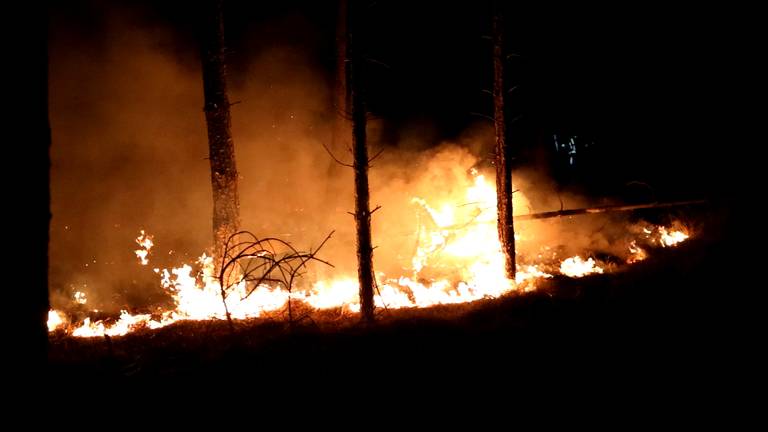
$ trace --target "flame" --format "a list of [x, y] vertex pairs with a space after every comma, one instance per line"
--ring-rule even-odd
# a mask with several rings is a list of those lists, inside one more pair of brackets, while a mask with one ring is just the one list
[[647, 252], [642, 248], [637, 245], [637, 240], [632, 240], [629, 246], [630, 256], [627, 260], [627, 263], [630, 264], [641, 261], [647, 258]]
[[595, 273], [603, 274], [603, 269], [596, 265], [595, 261], [591, 257], [584, 261], [579, 255], [565, 259], [560, 266], [560, 272], [564, 275], [571, 277], [581, 277]]
[[48, 314], [47, 325], [49, 332], [52, 332], [63, 326], [65, 324], [66, 320], [65, 316], [61, 312], [54, 310], [49, 310]]
[[73, 296], [76, 303], [81, 304], [86, 304], [87, 302], [87, 298], [85, 293], [80, 291], [76, 291]]
[[682, 230], [674, 230], [668, 231], [664, 226], [659, 227], [660, 239], [660, 243], [665, 247], [674, 246], [688, 239], [690, 235]]
[[[413, 197], [411, 202], [417, 206], [419, 226], [414, 236], [417, 243], [407, 269], [400, 275], [376, 274], [375, 306], [396, 309], [468, 302], [486, 298], [495, 298], [515, 290], [524, 291], [535, 290], [537, 281], [553, 276], [537, 264], [518, 263], [516, 277], [512, 281], [505, 276], [504, 259], [498, 237], [495, 185], [473, 170], [473, 177], [463, 193], [444, 202], [432, 203], [421, 197]], [[154, 314], [132, 314], [123, 309], [116, 320], [92, 322], [88, 317], [78, 326], [69, 326], [68, 332], [75, 337], [119, 336], [141, 329], [155, 329], [183, 320], [225, 319], [227, 309], [234, 319], [256, 318], [268, 313], [284, 311], [289, 301], [300, 301], [315, 309], [339, 308], [343, 311], [360, 312], [357, 277], [343, 275], [334, 279], [314, 281], [307, 289], [290, 293], [285, 289], [264, 284], [255, 287], [243, 281], [228, 288], [224, 309], [219, 282], [214, 273], [213, 257], [203, 254], [195, 263], [169, 269], [154, 269], [164, 290], [173, 298], [175, 308]], [[584, 259], [575, 255], [560, 261], [559, 273], [571, 277], [580, 277], [605, 271], [593, 258]], [[135, 251], [141, 265], [147, 265], [154, 238], [142, 230], [136, 241], [141, 248]], [[658, 227], [662, 246], [672, 246], [688, 238], [687, 232]], [[62, 312], [50, 310], [48, 322], [50, 332], [66, 326], [67, 320]], [[644, 259], [647, 253], [633, 241], [630, 245], [630, 263]], [[525, 198], [519, 191], [514, 197], [516, 208], [525, 207]], [[79, 291], [74, 296], [75, 303], [86, 304], [86, 294]], [[647, 238], [653, 232], [651, 228], [643, 228]], [[525, 238], [516, 233], [516, 240]]]
[[135, 239], [136, 243], [142, 248], [134, 251], [141, 264], [145, 266], [149, 264], [148, 256], [150, 251], [154, 244], [153, 241], [153, 236], [146, 234], [144, 230], [141, 230], [139, 236]]

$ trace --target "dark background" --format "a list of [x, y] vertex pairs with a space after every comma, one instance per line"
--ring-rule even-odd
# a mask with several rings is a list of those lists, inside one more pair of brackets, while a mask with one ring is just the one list
[[[741, 99], [752, 91], [746, 80], [755, 57], [750, 44], [754, 42], [748, 11], [697, 5], [672, 5], [665, 3], [556, 5], [537, 2], [501, 2], [507, 19], [507, 49], [515, 55], [508, 62], [508, 85], [518, 87], [512, 92], [511, 109], [520, 118], [511, 125], [512, 143], [519, 167], [538, 165], [550, 172], [563, 188], [573, 188], [597, 196], [618, 196], [627, 200], [707, 198], [726, 200], [740, 161], [750, 158], [748, 141], [742, 134], [748, 123]], [[443, 2], [388, 0], [351, 2], [364, 9], [366, 55], [370, 58], [367, 88], [369, 110], [384, 122], [384, 142], [395, 146], [402, 130], [417, 127], [429, 132], [434, 142], [454, 138], [492, 113], [491, 86], [491, 1], [461, 1]], [[250, 57], [273, 44], [294, 46], [314, 57], [308, 60], [321, 66], [331, 87], [333, 74], [336, 1], [251, 2], [230, 0], [225, 2], [225, 29], [230, 52], [230, 79], [236, 82]], [[75, 23], [84, 37], [97, 37], [107, 14], [119, 10], [136, 11], [125, 18], [140, 26], [170, 27], [178, 34], [178, 45], [164, 47], [178, 54], [180, 61], [195, 61], [198, 5], [180, 1], [130, 1], [98, 2], [77, 0], [51, 6], [51, 26]], [[563, 149], [555, 150], [554, 135], [563, 143], [574, 137], [577, 153], [572, 164]]]
[[[580, 187], [597, 195], [625, 195], [627, 181], [651, 183], [660, 199], [704, 197], [728, 205], [734, 200], [732, 193], [742, 188], [739, 173], [759, 176], [759, 171], [748, 171], [746, 161], [760, 157], [748, 132], [758, 116], [749, 99], [757, 100], [753, 66], [761, 56], [749, 11], [650, 3], [603, 6], [526, 5], [507, 3], [509, 50], [521, 55], [509, 61], [511, 85], [519, 85], [513, 107], [521, 116], [512, 129], [519, 167], [543, 159], [563, 187]], [[662, 268], [644, 267], [620, 282], [631, 295], [611, 304], [612, 278], [594, 279], [598, 285], [579, 300], [548, 303], [545, 296], [532, 298], [533, 306], [524, 305], [522, 322], [541, 320], [527, 345], [504, 335], [520, 327], [513, 314], [509, 323], [480, 324], [485, 340], [468, 331], [460, 344], [452, 332], [437, 338], [428, 329], [425, 338], [408, 328], [393, 331], [390, 340], [402, 347], [402, 334], [417, 334], [401, 351], [391, 350], [393, 363], [420, 350], [435, 350], [434, 360], [446, 358], [434, 345], [457, 346], [458, 357], [485, 346], [479, 358], [517, 359], [510, 371], [522, 370], [530, 352], [549, 359], [596, 359], [595, 364], [551, 365], [565, 374], [576, 374], [594, 380], [587, 372], [610, 365], [602, 377], [630, 376], [656, 392], [669, 382], [702, 385], [706, 390], [722, 381], [742, 382], [732, 374], [744, 374], [739, 338], [755, 341], [746, 331], [757, 326], [740, 326], [736, 318], [761, 316], [748, 313], [753, 286], [736, 280], [731, 270], [742, 257], [731, 243], [702, 236], [690, 249], [669, 252], [697, 259], [680, 269], [681, 256], [674, 257]], [[400, 132], [414, 125], [428, 125], [436, 139], [452, 139], [482, 119], [472, 113], [491, 114], [491, 99], [481, 91], [491, 87], [490, 44], [490, 4], [486, 2], [413, 2], [380, 0], [372, 8], [367, 20], [369, 56], [388, 66], [371, 66], [368, 90], [370, 111], [388, 125], [385, 141], [396, 146]], [[251, 54], [273, 43], [292, 43], [315, 56], [312, 61], [323, 66], [330, 86], [334, 59], [335, 2], [227, 2], [225, 19], [231, 53], [231, 80], [237, 80]], [[105, 16], [116, 5], [135, 9], [136, 25], [172, 27], [178, 34], [178, 44], [166, 47], [182, 61], [195, 62], [195, 9], [187, 2], [101, 2], [71, 1], [51, 7], [51, 25], [76, 22], [83, 37], [98, 37]], [[591, 144], [573, 166], [564, 162], [548, 137], [555, 134]], [[350, 342], [328, 364], [360, 352], [360, 346]], [[362, 346], [369, 352], [390, 352], [379, 342], [385, 335]], [[328, 341], [311, 344], [310, 355], [324, 355]], [[306, 358], [291, 344], [284, 345], [285, 357]], [[306, 26], [282, 26], [288, 17], [298, 17]], [[236, 366], [251, 358], [235, 353]], [[617, 340], [623, 352], [610, 353]], [[518, 348], [510, 357], [501, 356], [511, 347]], [[687, 390], [699, 394], [699, 387], [691, 386]], [[728, 391], [718, 395], [747, 394]], [[438, 341], [424, 346], [423, 340]]]

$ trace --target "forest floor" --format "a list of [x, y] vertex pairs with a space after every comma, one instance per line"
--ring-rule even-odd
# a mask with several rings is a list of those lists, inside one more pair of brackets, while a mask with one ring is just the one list
[[453, 385], [494, 386], [503, 381], [541, 384], [574, 380], [582, 385], [608, 382], [613, 386], [654, 389], [673, 387], [691, 392], [738, 381], [743, 361], [748, 361], [755, 341], [750, 335], [757, 328], [750, 321], [758, 318], [749, 311], [755, 306], [755, 286], [744, 281], [746, 272], [740, 261], [745, 251], [738, 249], [730, 226], [712, 221], [703, 233], [675, 248], [659, 250], [647, 260], [617, 272], [578, 279], [554, 278], [542, 283], [537, 291], [464, 304], [415, 309], [381, 311], [374, 326], [362, 326], [355, 315], [340, 318], [339, 311], [315, 312], [312, 318], [291, 326], [284, 322], [260, 319], [238, 321], [233, 335], [224, 321], [180, 322], [162, 329], [138, 331], [123, 337], [79, 339], [57, 334], [50, 337], [49, 382], [55, 386], [88, 384], [89, 389], [108, 393], [122, 385], [158, 390], [177, 383], [218, 386], [245, 385], [306, 389], [312, 384], [345, 388], [367, 380], [381, 387], [405, 383], [449, 382]]

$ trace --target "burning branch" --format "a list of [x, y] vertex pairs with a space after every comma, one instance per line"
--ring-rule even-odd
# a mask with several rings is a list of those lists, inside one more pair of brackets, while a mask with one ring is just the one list
[[[290, 296], [295, 279], [302, 275], [301, 271], [311, 261], [316, 261], [334, 267], [331, 263], [317, 257], [317, 254], [335, 232], [331, 231], [315, 250], [311, 249], [307, 252], [299, 251], [287, 242], [278, 238], [268, 238], [260, 239], [248, 231], [241, 231], [231, 235], [225, 245], [217, 277], [220, 285], [221, 297], [230, 329], [234, 330], [226, 299], [228, 290], [241, 284], [252, 284], [251, 288], [247, 290], [243, 299], [247, 298], [262, 284], [271, 283], [286, 289]], [[294, 322], [290, 297], [288, 302], [289, 322]]]

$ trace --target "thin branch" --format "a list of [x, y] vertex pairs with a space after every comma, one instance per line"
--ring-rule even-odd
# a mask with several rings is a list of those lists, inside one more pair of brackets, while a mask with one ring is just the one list
[[709, 202], [705, 200], [692, 200], [686, 201], [663, 203], [655, 203], [635, 205], [611, 205], [598, 207], [562, 210], [514, 216], [514, 221], [541, 219], [557, 217], [610, 212], [627, 211], [631, 211], [641, 209], [650, 209], [670, 207], [688, 206], [693, 205], [701, 205]]
[[381, 66], [382, 66], [388, 69], [392, 69], [391, 66], [387, 65], [387, 64], [375, 59], [371, 58], [365, 58], [365, 60], [373, 64], [375, 64]]
[[493, 122], [495, 121], [495, 119], [487, 115], [480, 113], [475, 112], [471, 112], [468, 114], [478, 116], [484, 118]]
[[338, 159], [333, 154], [329, 148], [322, 142], [321, 143], [321, 144], [326, 151], [331, 157], [337, 163], [343, 166], [351, 168], [355, 168], [354, 167], [353, 165], [342, 162]]
[[369, 166], [371, 162], [372, 162], [376, 159], [384, 152], [385, 148], [383, 148], [372, 157], [368, 160], [368, 161]]

